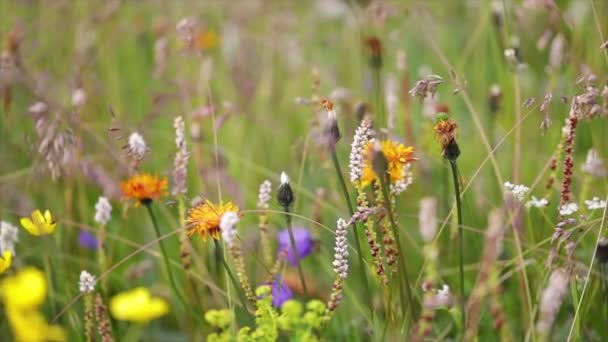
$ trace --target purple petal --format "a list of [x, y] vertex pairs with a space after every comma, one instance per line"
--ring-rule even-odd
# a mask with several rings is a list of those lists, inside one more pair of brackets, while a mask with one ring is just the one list
[[89, 249], [97, 249], [99, 246], [99, 242], [95, 235], [87, 231], [81, 231], [80, 235], [79, 236], [79, 242], [80, 246]]
[[293, 298], [293, 293], [291, 289], [284, 283], [280, 277], [276, 277], [275, 281], [271, 284], [272, 296], [273, 296], [272, 303], [274, 307], [279, 308], [283, 305], [283, 303], [292, 298]]
[[287, 259], [292, 266], [296, 266], [298, 262], [298, 259], [302, 259], [309, 255], [313, 252], [315, 243], [312, 234], [306, 228], [300, 227], [293, 227], [294, 240], [298, 256], [297, 257], [292, 249], [292, 247], [288, 229], [283, 230], [278, 233], [278, 239], [279, 245], [278, 252], [287, 251]]

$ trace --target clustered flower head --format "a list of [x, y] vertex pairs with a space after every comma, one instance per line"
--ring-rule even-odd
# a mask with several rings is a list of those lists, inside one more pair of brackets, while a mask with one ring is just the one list
[[235, 236], [237, 232], [236, 230], [236, 226], [240, 220], [238, 213], [233, 211], [228, 211], [221, 216], [219, 227], [220, 225], [221, 234], [222, 238], [230, 248], [233, 246]]
[[95, 206], [95, 212], [94, 221], [101, 225], [105, 225], [111, 220], [112, 207], [109, 201], [106, 197], [100, 196]]
[[40, 210], [36, 210], [31, 214], [31, 218], [23, 217], [20, 221], [21, 225], [31, 234], [35, 236], [47, 235], [53, 233], [56, 227], [56, 223], [53, 219], [51, 214], [49, 210], [45, 210], [44, 216]]
[[147, 147], [144, 139], [142, 135], [134, 131], [128, 138], [128, 142], [126, 147], [127, 149], [127, 153], [131, 156], [136, 160], [140, 160], [143, 159], [147, 151]]
[[594, 197], [590, 200], [585, 200], [585, 204], [590, 211], [593, 210], [602, 209], [606, 208], [607, 203], [606, 200], [602, 200], [598, 197]]
[[174, 125], [176, 137], [175, 140], [177, 151], [174, 161], [173, 174], [173, 186], [172, 193], [174, 196], [186, 193], [187, 167], [187, 163], [189, 158], [189, 154], [186, 147], [185, 132], [185, 127], [183, 118], [181, 116], [177, 116], [174, 120]]
[[140, 323], [145, 323], [151, 320], [161, 317], [169, 312], [169, 305], [164, 299], [157, 297], [153, 297], [149, 290], [143, 287], [139, 287], [116, 295], [110, 300], [110, 311], [113, 317], [119, 320]]
[[94, 291], [96, 283], [96, 277], [91, 274], [85, 270], [83, 270], [80, 275], [79, 284], [79, 291], [82, 293], [90, 293]]
[[15, 256], [15, 245], [18, 241], [18, 228], [13, 225], [9, 223], [4, 221], [0, 221], [0, 254], [4, 254], [5, 251], [10, 251]]
[[534, 196], [530, 197], [532, 198], [524, 205], [528, 208], [533, 207], [538, 208], [542, 208], [546, 207], [549, 203], [549, 201], [545, 198], [541, 198], [539, 199]]
[[121, 190], [125, 199], [131, 199], [136, 201], [136, 205], [142, 204], [146, 205], [151, 203], [153, 200], [157, 200], [166, 195], [166, 190], [168, 186], [167, 178], [161, 178], [155, 175], [155, 176], [145, 173], [135, 175], [126, 181], [121, 183]]
[[573, 214], [578, 211], [578, 206], [576, 203], [572, 202], [564, 204], [558, 208], [559, 210], [560, 216], [568, 216]]
[[504, 188], [505, 192], [510, 193], [518, 202], [522, 202], [527, 194], [529, 193], [530, 189], [530, 188], [524, 185], [517, 185], [513, 184], [510, 182], [505, 182], [504, 184]]
[[197, 205], [189, 210], [186, 220], [187, 235], [190, 237], [197, 233], [205, 240], [207, 236], [211, 236], [214, 240], [219, 240], [221, 231], [220, 226], [220, 222], [223, 215], [229, 212], [239, 213], [239, 208], [231, 202], [215, 204], [207, 199], [205, 201]]
[[596, 178], [600, 178], [605, 177], [608, 173], [604, 160], [600, 157], [598, 151], [593, 148], [588, 151], [585, 162], [582, 166], [582, 170], [583, 172], [592, 176]]
[[269, 207], [269, 203], [272, 198], [271, 191], [272, 193], [272, 186], [270, 181], [268, 180], [264, 180], [260, 185], [259, 190], [257, 207], [260, 209], [268, 209]]
[[334, 249], [335, 251], [333, 264], [334, 270], [340, 278], [344, 279], [347, 277], [349, 265], [348, 264], [348, 256], [349, 256], [346, 236], [347, 230], [347, 223], [344, 219], [340, 218], [337, 222], [337, 227], [335, 232], [336, 236], [335, 246]]
[[350, 154], [349, 161], [350, 179], [352, 183], [357, 184], [361, 179], [365, 162], [365, 150], [368, 143], [373, 140], [372, 120], [368, 118], [363, 118], [360, 125], [355, 132]]
[[458, 126], [455, 121], [449, 118], [447, 114], [442, 113], [437, 116], [437, 120], [434, 129], [436, 138], [440, 142], [442, 149], [442, 155], [447, 159], [451, 161], [455, 161], [460, 154], [460, 150], [458, 145], [455, 140], [458, 134]]
[[[365, 150], [365, 158], [361, 178], [361, 186], [365, 187], [375, 181], [379, 180], [379, 176], [384, 177], [384, 174], [377, 175], [383, 172], [389, 175], [390, 184], [395, 184], [400, 181], [403, 181], [407, 175], [406, 170], [406, 165], [417, 159], [413, 157], [414, 148], [410, 146], [407, 147], [400, 143], [392, 140], [384, 140], [379, 142], [374, 140], [367, 143]], [[373, 162], [380, 153], [386, 160], [387, 165], [382, 165], [378, 168], [378, 163]]]

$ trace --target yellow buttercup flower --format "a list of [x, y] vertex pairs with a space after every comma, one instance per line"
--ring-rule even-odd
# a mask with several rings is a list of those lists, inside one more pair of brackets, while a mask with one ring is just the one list
[[59, 342], [66, 341], [66, 334], [62, 327], [48, 324], [44, 316], [39, 311], [22, 311], [13, 309], [9, 307], [7, 309], [7, 314], [8, 320], [12, 328], [13, 334], [16, 341], [39, 342], [49, 342], [47, 341]]
[[1, 256], [0, 259], [0, 274], [4, 273], [9, 267], [10, 269], [12, 258], [12, 254], [9, 250], [4, 251], [2, 258]]
[[220, 227], [219, 227], [221, 218], [225, 213], [230, 211], [239, 213], [239, 208], [231, 202], [224, 203], [220, 202], [217, 206], [207, 199], [206, 201], [190, 209], [186, 219], [187, 235], [190, 237], [196, 233], [199, 233], [204, 240], [209, 235], [216, 240], [219, 240], [220, 234]]
[[49, 210], [45, 210], [44, 216], [40, 210], [36, 210], [31, 214], [31, 218], [23, 217], [20, 221], [21, 225], [31, 234], [35, 236], [47, 235], [53, 233], [56, 227], [56, 223], [53, 219], [51, 214]]
[[167, 194], [166, 190], [168, 186], [168, 182], [167, 178], [162, 178], [144, 173], [142, 174], [137, 174], [126, 181], [121, 183], [121, 188], [124, 198], [136, 200], [136, 205], [141, 203], [148, 204], [153, 200], [155, 200]]
[[[414, 148], [410, 146], [407, 147], [400, 143], [392, 140], [384, 140], [380, 142], [381, 150], [388, 162], [388, 168], [387, 172], [390, 176], [390, 182], [394, 183], [403, 179], [406, 174], [405, 166], [409, 163], [416, 160], [413, 156]], [[374, 142], [370, 140], [367, 144], [364, 151], [365, 155], [364, 165], [361, 178], [361, 186], [364, 187], [370, 184], [374, 181], [378, 179], [372, 165], [372, 161], [374, 150]]]
[[110, 299], [110, 311], [113, 317], [119, 320], [141, 323], [144, 323], [162, 316], [169, 312], [169, 304], [163, 299], [157, 297], [153, 298], [149, 290], [143, 287], [139, 287], [132, 290], [121, 293]]

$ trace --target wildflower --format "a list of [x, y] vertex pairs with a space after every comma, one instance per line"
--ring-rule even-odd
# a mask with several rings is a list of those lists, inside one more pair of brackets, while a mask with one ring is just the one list
[[257, 207], [260, 209], [268, 209], [269, 207], [269, 202], [272, 198], [271, 193], [271, 183], [269, 180], [265, 180], [265, 181], [261, 183], [259, 189], [258, 202]]
[[347, 243], [346, 236], [346, 232], [347, 225], [346, 221], [340, 218], [337, 222], [337, 227], [335, 232], [336, 238], [334, 250], [335, 250], [333, 265], [334, 266], [334, 270], [340, 278], [345, 279], [348, 273], [348, 256], [349, 256]]
[[315, 245], [312, 235], [306, 228], [300, 227], [293, 227], [293, 235], [296, 249], [298, 255], [296, 256], [292, 247], [288, 229], [283, 230], [278, 233], [278, 253], [286, 253], [288, 261], [292, 266], [296, 266], [300, 260], [311, 254], [313, 252]]
[[429, 242], [433, 240], [436, 234], [437, 230], [437, 224], [438, 224], [436, 216], [437, 206], [437, 199], [433, 197], [425, 197], [420, 202], [419, 218], [420, 232], [424, 241]]
[[134, 131], [129, 137], [127, 147], [128, 154], [132, 156], [137, 160], [143, 159], [147, 150], [147, 147], [142, 135]]
[[74, 90], [72, 94], [72, 105], [75, 107], [80, 107], [84, 105], [86, 101], [87, 97], [87, 96], [86, 92], [81, 88], [77, 88], [79, 89]]
[[5, 250], [0, 258], [0, 274], [4, 273], [8, 268], [10, 268], [12, 260], [12, 255], [11, 251], [7, 250]]
[[606, 208], [606, 204], [607, 204], [606, 200], [600, 200], [600, 198], [598, 197], [593, 197], [593, 199], [589, 200], [585, 200], [585, 203], [589, 211], [590, 210], [602, 209]]
[[179, 116], [174, 119], [174, 124], [176, 135], [175, 142], [178, 150], [175, 156], [173, 172], [173, 186], [172, 193], [174, 196], [186, 193], [187, 164], [189, 158], [189, 154], [186, 147], [184, 122], [183, 117]]
[[0, 254], [3, 254], [6, 250], [10, 251], [12, 255], [15, 255], [15, 245], [18, 240], [18, 228], [9, 223], [4, 221], [0, 221]]
[[93, 220], [101, 225], [105, 225], [111, 220], [112, 207], [109, 201], [106, 197], [100, 196], [96, 204], [95, 203], [95, 208], [96, 212]]
[[537, 199], [535, 196], [532, 196], [531, 200], [530, 200], [525, 204], [526, 208], [530, 208], [532, 207], [539, 208], [543, 208], [547, 206], [549, 202], [546, 198]]
[[48, 110], [48, 106], [45, 102], [39, 101], [37, 101], [28, 108], [28, 112], [29, 112], [33, 114], [37, 114], [39, 115], [44, 113]]
[[452, 120], [448, 118], [447, 114], [440, 114], [437, 118], [437, 123], [434, 128], [436, 137], [439, 141], [441, 145], [442, 149], [442, 155], [447, 159], [451, 161], [455, 161], [458, 157], [460, 155], [460, 151], [458, 145], [455, 140], [458, 134], [458, 125]]
[[217, 32], [210, 30], [206, 30], [208, 31], [199, 32], [195, 35], [194, 40], [194, 47], [199, 50], [203, 51], [212, 49], [216, 47], [219, 43], [219, 38]]
[[490, 89], [490, 95], [489, 93], [488, 103], [490, 110], [491, 114], [495, 114], [499, 111], [501, 103], [502, 97], [502, 92], [500, 86], [497, 84], [493, 84]]
[[277, 199], [280, 205], [284, 208], [289, 208], [294, 201], [295, 200], [293, 192], [291, 187], [289, 183], [290, 181], [288, 175], [284, 172], [282, 172], [280, 178], [280, 183], [279, 187], [277, 191]]
[[330, 149], [335, 149], [335, 146], [341, 138], [341, 136], [337, 121], [337, 115], [332, 103], [329, 99], [325, 99], [321, 101], [323, 106], [327, 112], [327, 119], [324, 130], [323, 139]]
[[31, 234], [35, 236], [46, 235], [53, 233], [55, 229], [56, 223], [53, 219], [51, 214], [49, 210], [45, 211], [44, 216], [40, 210], [35, 210], [31, 215], [31, 219], [25, 217], [20, 220], [21, 225]]
[[378, 69], [382, 66], [382, 42], [379, 38], [375, 37], [368, 37], [365, 41], [365, 46], [369, 49], [370, 57], [370, 64], [373, 68]]
[[80, 246], [89, 249], [96, 249], [98, 248], [100, 244], [98, 240], [95, 235], [87, 231], [81, 231], [79, 235], [78, 241]]
[[547, 286], [542, 293], [539, 305], [539, 318], [536, 327], [537, 331], [542, 335], [547, 335], [550, 330], [562, 304], [564, 298], [567, 293], [568, 289], [569, 280], [567, 272], [563, 269], [556, 269], [551, 275]]
[[375, 150], [386, 158], [387, 163], [385, 172], [389, 174], [391, 184], [393, 184], [404, 179], [404, 169], [407, 164], [416, 160], [413, 156], [414, 149], [410, 146], [407, 147], [393, 140], [384, 140], [380, 142], [378, 147], [374, 142], [368, 142], [365, 149], [366, 158], [364, 162], [361, 179], [361, 185], [364, 187], [370, 184], [374, 181], [378, 179], [378, 171], [382, 172], [383, 167], [379, 168], [373, 165]]
[[522, 202], [527, 194], [530, 190], [530, 188], [524, 185], [516, 185], [509, 182], [505, 182], [504, 185], [504, 189], [506, 193], [510, 193], [517, 201]]
[[79, 284], [79, 291], [82, 293], [89, 293], [93, 292], [96, 284], [96, 280], [95, 276], [84, 270], [82, 270], [80, 275]]
[[561, 216], [568, 216], [578, 211], [578, 206], [576, 203], [570, 202], [572, 203], [567, 203], [559, 207], [559, 212]]
[[418, 97], [421, 101], [428, 97], [434, 97], [437, 91], [437, 87], [443, 82], [443, 78], [437, 75], [432, 74], [427, 76], [423, 79], [416, 82], [415, 87], [408, 91], [411, 96]]
[[229, 247], [233, 246], [235, 235], [236, 237], [236, 225], [240, 220], [238, 213], [233, 211], [228, 211], [222, 215], [220, 221], [219, 226], [221, 231], [222, 239], [226, 242]]
[[205, 201], [197, 205], [189, 210], [186, 220], [187, 234], [190, 238], [197, 232], [204, 240], [209, 234], [214, 240], [219, 240], [220, 234], [220, 222], [223, 215], [228, 212], [239, 213], [239, 208], [231, 202], [225, 203], [221, 202], [217, 205], [206, 199]]
[[166, 191], [168, 182], [166, 178], [159, 178], [158, 176], [154, 176], [144, 173], [142, 174], [138, 174], [121, 183], [121, 188], [124, 198], [136, 200], [136, 205], [142, 204], [146, 205], [152, 202], [152, 200], [158, 199], [162, 196], [166, 195]]
[[360, 181], [363, 171], [365, 155], [365, 150], [368, 143], [372, 139], [373, 135], [372, 124], [371, 120], [367, 118], [363, 118], [360, 125], [356, 130], [351, 147], [351, 151], [349, 161], [350, 179], [352, 183], [356, 183]]
[[281, 277], [277, 276], [274, 282], [272, 282], [271, 287], [272, 299], [272, 303], [274, 307], [279, 308], [287, 301], [293, 297], [293, 293], [291, 289], [287, 285], [285, 282], [283, 282]]
[[120, 293], [111, 298], [109, 307], [113, 317], [119, 320], [140, 323], [144, 323], [162, 316], [169, 312], [169, 305], [164, 299], [152, 296], [149, 290], [143, 287], [139, 287], [128, 291]]
[[599, 155], [598, 151], [593, 148], [588, 151], [585, 162], [582, 166], [582, 171], [585, 173], [597, 178], [605, 177], [608, 174], [606, 166], [603, 159]]
[[413, 181], [413, 175], [411, 169], [411, 164], [406, 164], [402, 171], [402, 175], [401, 179], [396, 181], [395, 183], [390, 185], [390, 193], [396, 195], [400, 194], [409, 188]]

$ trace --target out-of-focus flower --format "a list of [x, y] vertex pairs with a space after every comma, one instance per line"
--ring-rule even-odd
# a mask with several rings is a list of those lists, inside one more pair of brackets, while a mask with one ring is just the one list
[[36, 210], [31, 214], [31, 218], [23, 217], [20, 221], [21, 225], [31, 234], [35, 236], [46, 235], [53, 233], [56, 227], [56, 223], [53, 219], [51, 214], [49, 210], [45, 210], [44, 216], [40, 210]]
[[87, 231], [81, 231], [79, 235], [78, 241], [80, 246], [89, 249], [97, 249], [99, 246], [99, 242], [95, 235]]
[[144, 139], [142, 135], [137, 132], [133, 132], [129, 137], [127, 146], [126, 146], [128, 154], [132, 156], [137, 160], [143, 159], [147, 150], [147, 146]]
[[559, 207], [559, 212], [561, 216], [568, 216], [573, 214], [578, 211], [578, 206], [576, 203], [570, 202], [572, 203], [567, 203]]
[[505, 192], [510, 193], [517, 201], [522, 202], [527, 194], [530, 190], [530, 188], [524, 185], [516, 185], [509, 182], [505, 182], [504, 184], [504, 188]]
[[7, 250], [3, 252], [2, 256], [0, 256], [0, 274], [4, 273], [8, 268], [10, 268], [12, 260], [12, 253], [8, 250]]
[[10, 308], [7, 308], [7, 314], [8, 320], [12, 328], [13, 334], [16, 341], [39, 342], [47, 342], [51, 341], [56, 342], [66, 341], [66, 334], [62, 327], [48, 324], [43, 314], [38, 311], [21, 311]]
[[99, 223], [101, 225], [105, 225], [111, 220], [112, 207], [109, 201], [106, 197], [100, 196], [95, 206], [95, 210], [96, 210], [94, 218], [95, 222]]
[[582, 171], [594, 177], [599, 178], [606, 176], [608, 174], [606, 166], [603, 159], [599, 155], [598, 151], [592, 148], [588, 152], [585, 162], [582, 166]]
[[161, 317], [169, 312], [169, 305], [164, 299], [152, 296], [149, 290], [143, 287], [139, 287], [132, 290], [120, 293], [111, 298], [109, 308], [113, 317], [119, 320], [140, 323], [145, 323], [151, 320]]
[[220, 222], [223, 215], [228, 212], [239, 213], [239, 208], [231, 202], [225, 203], [221, 202], [217, 205], [206, 199], [205, 201], [197, 205], [189, 210], [186, 220], [187, 234], [191, 238], [196, 232], [205, 240], [208, 235], [218, 241], [220, 237]]
[[84, 105], [86, 103], [87, 95], [85, 91], [81, 88], [77, 88], [79, 89], [74, 90], [72, 94], [72, 105], [76, 107], [80, 107]]
[[549, 333], [561, 306], [564, 298], [568, 291], [569, 277], [568, 272], [563, 269], [556, 269], [550, 276], [547, 287], [543, 290], [539, 306], [539, 316], [536, 328], [539, 333], [544, 336]]
[[194, 40], [194, 47], [198, 50], [204, 51], [212, 49], [216, 47], [219, 43], [219, 36], [215, 31], [211, 30], [207, 30], [205, 31], [199, 32], [195, 35]]
[[93, 292], [96, 284], [96, 280], [95, 276], [84, 270], [82, 270], [80, 275], [79, 284], [79, 289], [81, 293], [88, 293]]
[[18, 228], [9, 223], [4, 221], [0, 221], [0, 254], [3, 254], [6, 250], [10, 251], [15, 256], [15, 245], [18, 240]]
[[530, 197], [532, 198], [524, 205], [528, 208], [533, 207], [538, 208], [542, 208], [547, 206], [549, 202], [546, 198], [537, 199], [535, 196]]
[[272, 298], [272, 303], [274, 307], [279, 308], [288, 300], [293, 299], [293, 293], [291, 289], [287, 285], [285, 282], [283, 282], [281, 277], [277, 276], [274, 281], [271, 285], [271, 291], [273, 299]]
[[141, 204], [149, 204], [153, 200], [157, 199], [167, 194], [166, 190], [168, 186], [167, 178], [159, 178], [158, 176], [154, 176], [144, 173], [142, 174], [138, 174], [121, 183], [121, 188], [124, 198], [128, 199], [132, 199], [136, 201], [136, 205]]
[[[410, 146], [405, 146], [402, 144], [392, 140], [385, 140], [380, 142], [380, 151], [384, 156], [388, 162], [388, 167], [387, 172], [390, 176], [390, 182], [393, 184], [404, 179], [404, 169], [406, 165], [416, 160], [413, 156], [414, 148]], [[361, 185], [364, 187], [370, 184], [379, 178], [373, 167], [373, 161], [374, 153], [378, 153], [375, 149], [374, 142], [368, 142], [365, 151], [366, 158], [364, 162], [361, 179]]]
[[425, 242], [431, 242], [435, 238], [437, 230], [438, 221], [436, 216], [437, 214], [437, 199], [433, 197], [426, 197], [420, 200], [419, 220], [420, 232], [422, 237]]
[[278, 233], [278, 240], [279, 244], [278, 249], [278, 253], [287, 253], [287, 259], [292, 266], [296, 266], [299, 260], [300, 260], [311, 254], [314, 250], [315, 242], [310, 231], [302, 227], [293, 227], [293, 235], [296, 248], [298, 255], [295, 254], [292, 248], [290, 237], [288, 229], [283, 230]]
[[174, 125], [176, 137], [175, 140], [177, 151], [174, 161], [174, 165], [172, 174], [173, 176], [173, 182], [172, 195], [176, 196], [184, 194], [187, 192], [186, 184], [187, 178], [187, 165], [189, 157], [189, 154], [187, 150], [185, 136], [185, 124], [183, 119], [181, 116], [177, 116], [174, 120]]
[[271, 193], [272, 191], [272, 186], [270, 180], [266, 180], [260, 184], [258, 198], [258, 202], [257, 207], [260, 209], [268, 209], [269, 207], [269, 203], [272, 197]]
[[229, 211], [221, 216], [219, 227], [220, 227], [222, 238], [230, 248], [233, 246], [235, 236], [237, 232], [236, 229], [236, 225], [240, 220], [238, 213], [233, 211]]
[[437, 87], [443, 82], [443, 78], [437, 75], [432, 74], [425, 77], [424, 79], [417, 81], [415, 85], [409, 92], [410, 96], [418, 97], [421, 101], [428, 97], [434, 97], [437, 91]]
[[585, 204], [590, 211], [593, 210], [602, 209], [606, 208], [607, 203], [606, 200], [602, 200], [598, 197], [593, 197], [593, 199], [589, 200], [585, 200]]

